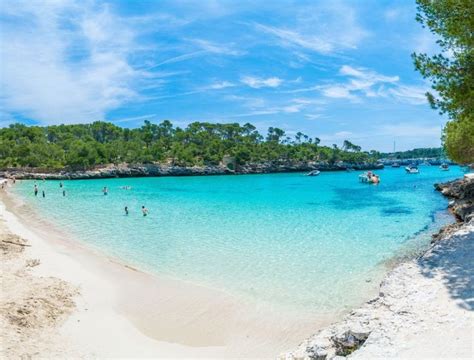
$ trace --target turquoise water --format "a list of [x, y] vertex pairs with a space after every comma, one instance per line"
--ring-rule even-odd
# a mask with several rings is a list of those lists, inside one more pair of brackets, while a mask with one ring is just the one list
[[[21, 181], [14, 190], [44, 216], [79, 239], [145, 270], [225, 290], [230, 293], [270, 304], [327, 311], [351, 306], [371, 281], [378, 281], [385, 270], [384, 262], [410, 249], [426, 246], [429, 242], [429, 231], [450, 220], [445, 212], [447, 201], [432, 188], [434, 183], [459, 177], [463, 173], [456, 167], [445, 173], [434, 167], [420, 167], [420, 174], [406, 175], [403, 168], [380, 170], [381, 182], [378, 186], [359, 183], [358, 176], [361, 172], [328, 172], [314, 178], [295, 173], [285, 174], [230, 176], [142, 178], [63, 181], [68, 196], [63, 197], [58, 181], [38, 182], [40, 193], [36, 199], [33, 194], [33, 181]], [[143, 218], [140, 209], [143, 204], [150, 210], [149, 216]], [[110, 189], [106, 197], [101, 191], [105, 185]], [[124, 215], [124, 206], [129, 206], [130, 215]], [[47, 198], [39, 196], [44, 188]], [[131, 186], [131, 190], [123, 190], [121, 186]]]

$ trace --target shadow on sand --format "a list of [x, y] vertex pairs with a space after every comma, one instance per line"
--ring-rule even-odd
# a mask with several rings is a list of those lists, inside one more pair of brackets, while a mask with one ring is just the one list
[[459, 306], [467, 310], [474, 311], [474, 231], [466, 232], [455, 235], [436, 246], [426, 255], [419, 260], [419, 264], [422, 270], [422, 274], [427, 277], [432, 278], [438, 273], [442, 274], [443, 281], [449, 292], [452, 298], [457, 300]]

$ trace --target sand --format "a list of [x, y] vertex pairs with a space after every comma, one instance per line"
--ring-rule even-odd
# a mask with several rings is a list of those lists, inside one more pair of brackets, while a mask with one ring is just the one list
[[[50, 224], [39, 218], [10, 194], [2, 192], [0, 196], [0, 234], [29, 245], [25, 247], [11, 244], [8, 251], [9, 260], [2, 268], [2, 277], [13, 279], [19, 268], [25, 268], [28, 275], [19, 280], [3, 281], [1, 305], [2, 330], [1, 339], [6, 357], [26, 355], [48, 357], [57, 355], [74, 357], [235, 358], [274, 358], [282, 351], [297, 344], [317, 328], [327, 325], [335, 319], [335, 314], [300, 314], [281, 312], [265, 304], [248, 303], [221, 291], [140, 271], [70, 239], [68, 234], [61, 233]], [[26, 303], [38, 323], [30, 329], [20, 328], [20, 334], [8, 314], [15, 311], [8, 303]], [[44, 305], [45, 309], [29, 300], [42, 296], [49, 299]], [[32, 346], [18, 346], [27, 337]], [[44, 312], [51, 313], [44, 316], [39, 314]]]

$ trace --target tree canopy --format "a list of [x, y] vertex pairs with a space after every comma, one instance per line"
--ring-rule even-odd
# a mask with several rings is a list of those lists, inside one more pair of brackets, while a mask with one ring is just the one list
[[426, 94], [429, 102], [433, 108], [439, 110], [441, 114], [446, 113], [450, 119], [445, 127], [443, 138], [446, 151], [450, 158], [461, 163], [474, 163], [474, 0], [417, 0], [417, 20], [425, 27], [440, 38], [437, 42], [441, 49], [442, 53], [431, 56], [424, 53], [413, 55], [415, 67], [426, 78], [431, 79], [433, 91]]
[[124, 163], [165, 163], [183, 166], [206, 165], [217, 165], [227, 156], [233, 157], [237, 164], [268, 161], [325, 161], [332, 163], [337, 161], [360, 162], [377, 160], [376, 152], [361, 152], [361, 147], [348, 142], [344, 148], [320, 146], [320, 140], [299, 132], [294, 137], [290, 137], [281, 129], [270, 126], [266, 136], [262, 136], [251, 123], [241, 125], [237, 123], [222, 124], [203, 122], [190, 123], [186, 128], [174, 127], [170, 121], [165, 120], [158, 124], [147, 121], [139, 128], [122, 128], [114, 124], [100, 121], [89, 124], [67, 125], [57, 125], [44, 127], [15, 124], [0, 129], [0, 167], [42, 167], [59, 169], [64, 167], [77, 168], [90, 168], [98, 165]]

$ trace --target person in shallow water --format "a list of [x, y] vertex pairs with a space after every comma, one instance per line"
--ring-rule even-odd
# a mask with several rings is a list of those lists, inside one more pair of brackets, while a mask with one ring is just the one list
[[64, 190], [62, 192], [64, 198], [66, 195], [66, 191]]
[[38, 187], [35, 183], [34, 188], [34, 195], [37, 196], [38, 194]]
[[106, 187], [104, 187], [102, 191], [104, 195], [108, 195], [108, 188]]
[[145, 206], [142, 206], [142, 210], [143, 216], [147, 216], [149, 211], [148, 210]]
[[124, 211], [125, 211], [125, 215], [128, 215], [129, 214], [128, 207], [129, 206], [125, 206]]
[[61, 181], [59, 184], [60, 189], [61, 188], [63, 187], [63, 183]]
[[45, 192], [46, 191], [42, 190], [42, 197], [45, 198]]

